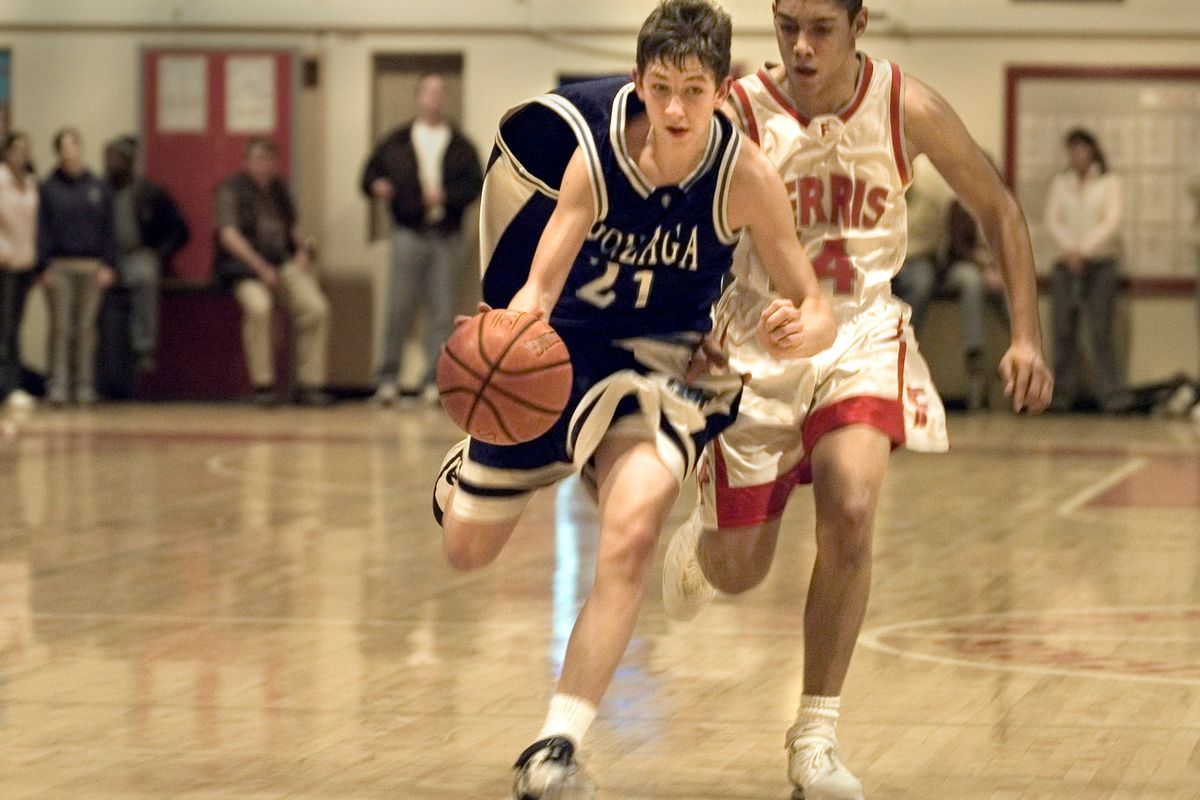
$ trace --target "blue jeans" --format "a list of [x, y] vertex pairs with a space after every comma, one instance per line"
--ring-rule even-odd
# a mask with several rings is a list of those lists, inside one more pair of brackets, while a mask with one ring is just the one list
[[1113, 326], [1119, 278], [1116, 259], [1086, 260], [1082, 274], [1075, 275], [1061, 262], [1055, 264], [1052, 276], [1055, 388], [1055, 406], [1068, 407], [1074, 403], [1078, 390], [1078, 343], [1081, 319], [1086, 322], [1091, 358], [1095, 398], [1106, 408], [1119, 398], [1125, 388], [1113, 340]]
[[403, 348], [411, 334], [418, 305], [424, 310], [426, 323], [424, 348], [426, 371], [423, 383], [432, 383], [441, 348], [453, 329], [454, 306], [458, 291], [458, 273], [462, 255], [462, 235], [457, 232], [449, 234], [433, 231], [418, 231], [399, 227], [395, 232], [392, 258], [388, 277], [386, 319], [382, 356], [378, 373], [379, 383], [396, 382], [400, 371]]
[[141, 358], [154, 355], [157, 344], [160, 268], [159, 256], [155, 251], [147, 248], [141, 248], [122, 255], [117, 264], [121, 282], [129, 291], [131, 300], [130, 341], [134, 355]]

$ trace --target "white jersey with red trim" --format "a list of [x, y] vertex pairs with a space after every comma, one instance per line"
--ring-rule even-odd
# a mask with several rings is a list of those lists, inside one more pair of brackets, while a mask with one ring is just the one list
[[[903, 78], [899, 67], [861, 54], [857, 90], [848, 104], [838, 112], [807, 119], [795, 108], [775, 69], [764, 69], [735, 83], [731, 97], [741, 124], [780, 173], [789, 192], [798, 233], [839, 319], [846, 319], [874, 303], [891, 297], [890, 281], [903, 264], [907, 240], [907, 216], [904, 195], [911, 173], [903, 138]], [[752, 289], [763, 298], [771, 294], [770, 281], [750, 242], [744, 240], [735, 257], [733, 272], [742, 289]]]
[[715, 329], [734, 372], [752, 375], [743, 392], [738, 418], [706, 457], [716, 465], [701, 483], [706, 526], [740, 527], [757, 524], [780, 511], [792, 484], [808, 481], [807, 455], [820, 437], [839, 427], [855, 424], [875, 427], [895, 444], [921, 451], [943, 451], [948, 447], [944, 409], [909, 324], [910, 308], [891, 293], [890, 281], [903, 265], [907, 244], [907, 208], [904, 194], [912, 175], [903, 137], [904, 77], [895, 65], [860, 55], [858, 80], [853, 97], [841, 111], [808, 119], [800, 114], [772, 70], [765, 69], [734, 84], [731, 101], [742, 127], [779, 171], [791, 196], [797, 232], [834, 307], [839, 329], [833, 346], [811, 358], [777, 360], [765, 351], [755, 336], [762, 309], [776, 295], [750, 241], [744, 237], [734, 256], [734, 280], [715, 309]]

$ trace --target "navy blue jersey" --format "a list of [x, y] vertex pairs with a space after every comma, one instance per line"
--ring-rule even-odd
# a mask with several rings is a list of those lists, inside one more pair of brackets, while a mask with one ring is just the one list
[[618, 78], [575, 84], [516, 106], [502, 121], [485, 183], [483, 215], [484, 300], [495, 306], [505, 306], [525, 281], [537, 244], [556, 202], [564, 171], [576, 149], [583, 151], [597, 218], [574, 262], [550, 321], [557, 330], [616, 339], [704, 331], [711, 327], [710, 309], [720, 292], [722, 278], [730, 267], [738, 233], [730, 229], [726, 215], [729, 188], [740, 145], [739, 133], [722, 114], [714, 114], [705, 151], [695, 170], [676, 186], [653, 187], [627, 151], [625, 121], [645, 112], [631, 82]]

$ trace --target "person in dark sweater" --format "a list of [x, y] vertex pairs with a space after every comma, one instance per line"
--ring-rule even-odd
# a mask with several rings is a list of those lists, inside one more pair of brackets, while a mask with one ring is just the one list
[[375, 402], [389, 404], [398, 398], [402, 350], [411, 333], [413, 318], [419, 304], [425, 311], [425, 377], [417, 388], [430, 400], [437, 400], [433, 377], [440, 348], [452, 330], [458, 271], [463, 255], [462, 219], [465, 211], [480, 195], [482, 176], [477, 152], [473, 144], [444, 116], [445, 88], [442, 76], [431, 74], [420, 77], [417, 90], [418, 118], [394, 131], [380, 142], [364, 167], [360, 187], [367, 196], [388, 202], [395, 224], [392, 259], [387, 282], [386, 321]]
[[105, 150], [106, 179], [113, 196], [116, 233], [120, 249], [118, 268], [121, 283], [130, 291], [131, 299], [130, 342], [141, 372], [153, 372], [157, 338], [160, 276], [168, 269], [171, 257], [187, 243], [189, 230], [177, 205], [165, 189], [135, 173], [137, 142], [133, 137], [123, 137], [108, 144]]
[[92, 405], [97, 399], [94, 380], [97, 318], [104, 292], [114, 283], [118, 251], [111, 194], [106, 184], [86, 168], [83, 162], [82, 138], [74, 128], [65, 128], [54, 136], [54, 145], [58, 158], [57, 169], [41, 184], [38, 224], [38, 267], [44, 270], [51, 315], [50, 372], [46, 399], [53, 405], [63, 405], [73, 399], [81, 405]]

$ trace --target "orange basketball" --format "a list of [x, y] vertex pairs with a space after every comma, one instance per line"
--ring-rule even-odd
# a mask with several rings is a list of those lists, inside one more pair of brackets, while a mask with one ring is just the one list
[[441, 403], [453, 421], [475, 439], [492, 444], [508, 445], [531, 441], [547, 431], [555, 424], [568, 402], [572, 385], [573, 372], [567, 348], [559, 336], [546, 322], [528, 313], [504, 309], [497, 309], [478, 314], [457, 327], [444, 346], [438, 363], [437, 380]]

